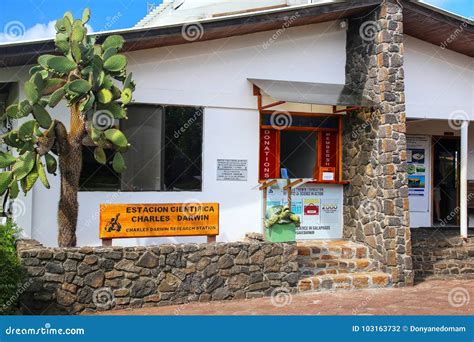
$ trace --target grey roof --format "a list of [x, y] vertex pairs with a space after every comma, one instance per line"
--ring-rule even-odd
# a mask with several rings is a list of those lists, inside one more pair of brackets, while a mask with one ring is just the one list
[[377, 104], [357, 91], [349, 88], [342, 84], [319, 83], [292, 81], [261, 79], [247, 79], [253, 84], [262, 90], [266, 94], [276, 100], [296, 103], [300, 103], [324, 105], [350, 106], [373, 107]]

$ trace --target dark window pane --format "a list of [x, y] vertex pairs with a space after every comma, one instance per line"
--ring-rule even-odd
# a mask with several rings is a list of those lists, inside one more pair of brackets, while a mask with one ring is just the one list
[[291, 178], [313, 178], [313, 174], [316, 163], [316, 149], [317, 133], [313, 131], [294, 131], [282, 130], [280, 140], [280, 160], [281, 168], [286, 168], [288, 171], [288, 176]]
[[144, 105], [134, 105], [129, 107], [127, 115], [129, 119], [121, 121], [121, 127], [131, 146], [129, 150], [123, 154], [127, 167], [122, 176], [121, 189], [125, 191], [157, 191], [162, 190], [164, 141], [163, 130], [164, 122], [163, 107]]
[[113, 152], [110, 150], [105, 150], [107, 158], [107, 162], [106, 165], [102, 165], [95, 160], [94, 155], [94, 151], [95, 147], [83, 146], [83, 162], [80, 180], [80, 190], [87, 191], [102, 191], [119, 190], [120, 176], [112, 168], [111, 164], [113, 156]]
[[135, 104], [128, 107], [128, 119], [121, 121], [120, 126], [131, 146], [129, 150], [123, 154], [127, 168], [121, 175], [116, 174], [111, 167], [112, 151], [106, 151], [109, 158], [108, 165], [103, 166], [96, 162], [93, 156], [94, 147], [84, 147], [84, 162], [81, 177], [81, 190], [91, 191], [98, 190], [147, 191], [200, 191], [202, 176], [202, 109], [194, 107], [163, 106]]
[[165, 110], [166, 114], [165, 123], [166, 140], [165, 147], [165, 186], [166, 190], [188, 190], [197, 191], [201, 190], [202, 174], [202, 144], [203, 122], [202, 108], [186, 107], [167, 106]]

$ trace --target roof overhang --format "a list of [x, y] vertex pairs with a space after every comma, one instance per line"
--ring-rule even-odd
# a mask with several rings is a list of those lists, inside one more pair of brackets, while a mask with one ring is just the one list
[[279, 101], [294, 103], [337, 106], [360, 107], [372, 108], [376, 106], [375, 102], [364, 96], [360, 93], [342, 84], [316, 83], [310, 82], [289, 81], [261, 79], [247, 79], [254, 85], [267, 95], [273, 99]]
[[444, 48], [458, 52], [474, 58], [474, 23], [472, 19], [465, 18], [424, 3], [416, 1], [403, 1], [403, 21], [404, 33], [414, 37]]
[[[165, 26], [137, 28], [98, 33], [98, 42], [103, 41], [109, 34], [121, 34], [126, 41], [123, 51], [132, 51], [204, 41], [279, 29], [288, 22], [288, 18], [292, 18], [292, 27], [326, 22], [360, 16], [368, 13], [383, 2], [381, 0], [352, 0], [338, 2], [320, 3], [289, 7], [201, 20], [199, 24], [202, 28], [202, 35], [198, 40], [192, 41], [186, 39], [182, 33], [185, 23], [176, 24]], [[448, 44], [445, 48], [474, 57], [474, 27], [472, 21], [452, 14], [422, 3], [404, 0], [400, 0], [403, 6], [404, 22], [404, 29], [407, 34], [439, 46], [456, 32], [456, 39]], [[47, 53], [55, 53], [54, 41], [50, 38], [36, 41], [0, 44], [0, 67], [35, 64], [38, 56]]]

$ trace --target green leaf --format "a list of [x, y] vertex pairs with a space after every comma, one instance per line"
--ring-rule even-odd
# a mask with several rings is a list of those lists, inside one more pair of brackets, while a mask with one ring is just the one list
[[79, 108], [81, 112], [85, 112], [92, 108], [93, 105], [95, 100], [95, 97], [93, 93], [90, 93], [88, 97], [82, 102]]
[[52, 93], [63, 86], [66, 82], [64, 79], [58, 78], [52, 78], [46, 80], [43, 91], [43, 95], [47, 95]]
[[33, 74], [30, 80], [31, 81], [33, 82], [37, 89], [40, 94], [44, 86], [45, 82], [40, 72]]
[[15, 177], [15, 179], [20, 180], [27, 176], [34, 167], [35, 165], [36, 157], [36, 153], [34, 152], [27, 152], [21, 156], [20, 157], [13, 166], [13, 173]]
[[121, 147], [126, 147], [128, 146], [128, 142], [126, 137], [125, 136], [120, 130], [116, 129], [109, 129], [104, 132], [106, 138], [115, 145]]
[[35, 73], [43, 71], [43, 67], [40, 65], [36, 65], [32, 67], [31, 67], [29, 71], [30, 76], [31, 75], [34, 75]]
[[64, 89], [63, 88], [59, 88], [50, 96], [48, 105], [51, 107], [55, 107], [61, 100], [64, 97], [65, 93]]
[[94, 151], [94, 157], [97, 162], [103, 165], [107, 164], [106, 163], [106, 155], [104, 149], [100, 147], [96, 147]]
[[6, 172], [0, 173], [0, 195], [2, 195], [7, 189], [12, 179], [12, 175], [13, 176], [11, 171]]
[[77, 42], [81, 42], [84, 38], [86, 31], [85, 33], [85, 29], [81, 20], [75, 20], [72, 27], [71, 38], [72, 41]]
[[15, 119], [20, 118], [19, 106], [18, 104], [15, 104], [11, 105], [7, 108], [6, 113], [8, 116], [9, 117]]
[[97, 144], [98, 144], [102, 137], [102, 133], [101, 130], [97, 129], [92, 125], [90, 127], [90, 136], [93, 142], [94, 142]]
[[40, 96], [37, 88], [33, 82], [29, 81], [26, 81], [24, 85], [24, 89], [26, 97], [29, 101], [29, 102], [33, 104], [37, 102], [40, 98]]
[[114, 55], [117, 54], [118, 49], [113, 47], [106, 49], [105, 51], [102, 58], [104, 59], [102, 60], [107, 60]]
[[5, 168], [15, 163], [17, 159], [9, 153], [0, 151], [0, 168]]
[[82, 54], [81, 49], [79, 46], [78, 42], [74, 41], [70, 43], [71, 49], [71, 53], [76, 63], [78, 63], [80, 62], [82, 58]]
[[127, 76], [123, 83], [123, 86], [124, 90], [125, 88], [129, 88], [130, 85], [132, 80], [132, 72], [130, 72]]
[[91, 88], [91, 84], [87, 81], [86, 80], [78, 79], [68, 83], [68, 86], [69, 90], [82, 95], [86, 94]]
[[67, 54], [69, 51], [69, 43], [66, 41], [55, 41], [55, 44], [58, 50], [65, 54]]
[[89, 8], [85, 8], [82, 15], [82, 20], [83, 24], [85, 24], [89, 21], [90, 17], [90, 10]]
[[113, 159], [112, 166], [114, 170], [118, 173], [122, 173], [126, 168], [125, 162], [123, 157], [121, 153], [120, 152], [116, 152]]
[[105, 69], [112, 72], [116, 72], [120, 71], [126, 67], [127, 61], [126, 57], [122, 55], [113, 55], [104, 62], [104, 69]]
[[39, 176], [38, 172], [36, 168], [35, 168], [31, 170], [31, 171], [28, 175], [20, 180], [20, 183], [23, 191], [26, 196], [27, 192], [31, 190]]
[[42, 56], [38, 57], [38, 64], [40, 64], [43, 68], [47, 68], [48, 66], [48, 62], [51, 58], [55, 57], [54, 55], [46, 54], [44, 55], [40, 55]]
[[73, 70], [77, 67], [77, 64], [73, 61], [71, 60], [66, 57], [60, 56], [56, 56], [51, 58], [50, 58], [47, 63], [48, 67], [49, 68], [58, 73], [63, 74], [67, 74]]
[[36, 164], [37, 166], [37, 172], [40, 180], [47, 189], [51, 188], [50, 187], [50, 185], [47, 179], [47, 177], [45, 171], [44, 166], [39, 156], [38, 155]]
[[15, 180], [13, 180], [10, 185], [10, 191], [9, 195], [10, 199], [16, 199], [19, 193], [19, 189], [18, 182]]
[[98, 108], [100, 110], [105, 110], [112, 114], [113, 118], [118, 119], [125, 119], [126, 117], [126, 113], [123, 107], [119, 104], [115, 102], [110, 102], [110, 103], [103, 105], [99, 105]]
[[74, 21], [73, 15], [70, 11], [66, 11], [63, 17], [63, 18], [67, 20], [72, 24]]
[[97, 98], [99, 102], [105, 104], [109, 103], [112, 99], [112, 94], [110, 90], [103, 88], [104, 89], [100, 89], [98, 93], [97, 91]]
[[55, 157], [50, 154], [46, 154], [45, 157], [46, 167], [48, 172], [52, 174], [55, 174], [57, 169], [57, 162], [55, 158]]
[[130, 88], [126, 88], [122, 91], [121, 98], [123, 104], [126, 105], [130, 103], [132, 99], [132, 92]]
[[19, 152], [20, 155], [22, 155], [27, 152], [34, 152], [35, 150], [35, 148], [33, 140], [29, 140], [24, 143]]
[[36, 120], [31, 120], [26, 122], [21, 125], [18, 131], [19, 134], [19, 138], [24, 141], [26, 141], [31, 140], [34, 131], [37, 124]]
[[28, 100], [24, 100], [20, 102], [18, 110], [19, 110], [18, 116], [19, 116], [18, 118], [24, 117], [31, 113], [33, 108], [31, 104], [30, 104]]
[[55, 27], [58, 32], [62, 32], [66, 31], [66, 27], [64, 21], [64, 19], [62, 18], [60, 19], [58, 19], [55, 24]]
[[24, 144], [24, 143], [19, 137], [17, 129], [7, 134], [3, 135], [3, 139], [6, 144], [13, 147], [17, 148], [21, 148]]
[[46, 129], [50, 127], [52, 122], [51, 116], [49, 114], [41, 105], [35, 104], [33, 107], [33, 115], [34, 117], [37, 121], [40, 127], [44, 128]]
[[118, 49], [118, 50], [121, 49], [124, 43], [124, 40], [122, 36], [118, 35], [112, 35], [107, 37], [102, 45], [103, 49], [106, 50], [112, 47]]

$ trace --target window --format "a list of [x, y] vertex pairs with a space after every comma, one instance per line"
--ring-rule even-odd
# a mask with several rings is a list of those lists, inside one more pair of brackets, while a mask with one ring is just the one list
[[203, 112], [202, 108], [192, 107], [145, 105], [133, 105], [128, 107], [128, 120], [122, 120], [120, 124], [121, 129], [127, 137], [131, 146], [129, 150], [123, 154], [128, 168], [120, 175], [114, 172], [111, 166], [111, 162], [113, 155], [113, 151], [106, 151], [108, 159], [106, 165], [102, 165], [95, 161], [93, 155], [94, 147], [83, 146], [83, 165], [80, 186], [83, 191], [200, 191], [202, 186], [202, 154]]
[[341, 177], [339, 172], [340, 162], [341, 116], [332, 115], [328, 116], [308, 113], [299, 114], [295, 113], [287, 119], [288, 126], [280, 127], [273, 122], [272, 114], [261, 111], [260, 146], [260, 180], [284, 178], [302, 178], [328, 182], [337, 182]]
[[286, 169], [289, 178], [313, 178], [316, 164], [317, 135], [315, 131], [290, 131], [286, 130], [280, 132], [280, 169]]

